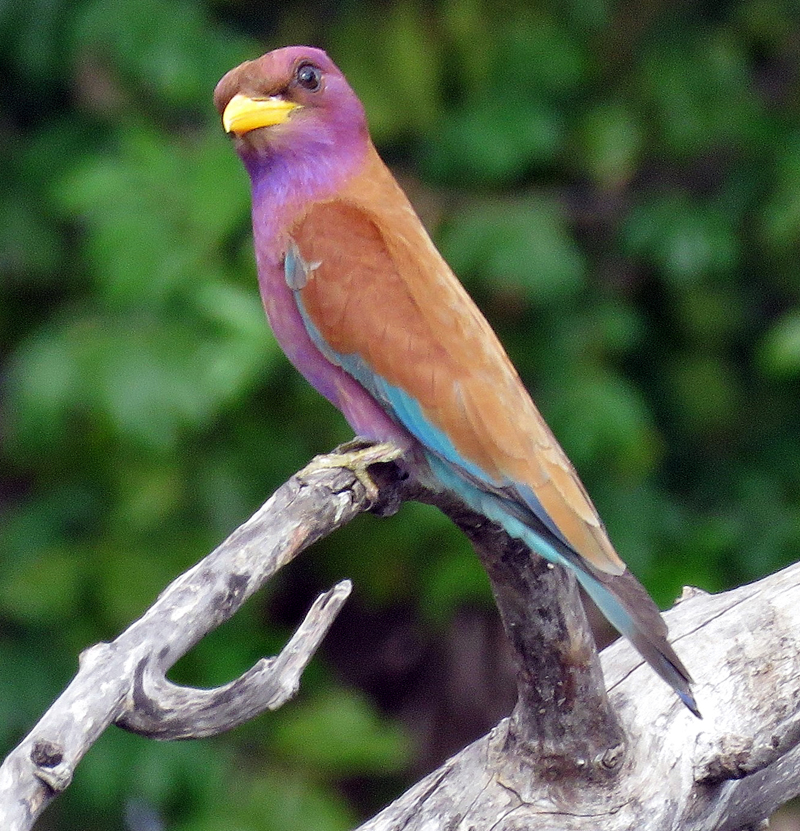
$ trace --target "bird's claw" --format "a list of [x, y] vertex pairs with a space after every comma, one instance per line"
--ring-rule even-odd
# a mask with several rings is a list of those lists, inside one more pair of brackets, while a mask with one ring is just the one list
[[367, 439], [358, 437], [342, 445], [333, 453], [314, 458], [298, 475], [298, 479], [320, 470], [333, 469], [345, 469], [350, 471], [363, 486], [370, 505], [375, 505], [379, 500], [379, 489], [368, 472], [368, 468], [376, 464], [390, 463], [403, 457], [403, 449], [390, 442], [376, 443]]

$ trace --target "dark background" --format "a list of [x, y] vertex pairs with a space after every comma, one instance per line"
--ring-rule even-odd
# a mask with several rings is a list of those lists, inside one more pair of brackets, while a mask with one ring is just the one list
[[[326, 47], [366, 104], [375, 141], [408, 191], [443, 252], [491, 320], [595, 500], [622, 555], [663, 606], [687, 583], [715, 591], [769, 574], [797, 558], [800, 542], [800, 6], [796, 1], [666, 2], [419, 0], [332, 2], [9, 0], [0, 3], [0, 433], [0, 749], [11, 749], [73, 675], [80, 649], [116, 634], [144, 611], [167, 582], [206, 553], [308, 459], [351, 436], [341, 417], [292, 371], [267, 330], [255, 284], [246, 178], [210, 104], [214, 84], [229, 67], [277, 46], [303, 42]], [[368, 815], [508, 712], [513, 702], [511, 676], [486, 579], [464, 540], [434, 511], [410, 504], [391, 521], [366, 517], [316, 547], [175, 668], [174, 679], [205, 686], [227, 681], [280, 646], [318, 591], [349, 575], [355, 594], [305, 677], [297, 701], [220, 739], [165, 746], [111, 729], [82, 762], [72, 788], [46, 814], [39, 828], [204, 831], [336, 831]]]

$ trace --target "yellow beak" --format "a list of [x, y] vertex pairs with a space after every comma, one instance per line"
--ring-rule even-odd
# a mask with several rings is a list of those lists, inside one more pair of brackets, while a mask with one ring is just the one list
[[291, 112], [301, 106], [276, 96], [263, 99], [254, 99], [242, 94], [236, 94], [230, 101], [224, 111], [222, 118], [223, 126], [226, 132], [242, 135], [256, 128], [271, 126], [286, 122]]

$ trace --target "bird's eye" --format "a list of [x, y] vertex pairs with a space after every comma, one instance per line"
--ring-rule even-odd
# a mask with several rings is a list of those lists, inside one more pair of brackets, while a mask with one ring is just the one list
[[313, 64], [307, 63], [303, 63], [297, 69], [295, 75], [297, 83], [302, 87], [308, 91], [315, 92], [320, 89], [322, 78], [322, 72], [318, 67]]

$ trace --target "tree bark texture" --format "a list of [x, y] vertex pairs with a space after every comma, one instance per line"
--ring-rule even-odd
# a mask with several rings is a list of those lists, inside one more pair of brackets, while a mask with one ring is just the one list
[[422, 490], [393, 464], [398, 454], [389, 446], [361, 444], [316, 460], [279, 489], [257, 513], [208, 556], [168, 586], [145, 615], [111, 643], [96, 645], [82, 653], [77, 676], [0, 768], [0, 830], [30, 830], [48, 803], [68, 786], [83, 755], [110, 724], [158, 739], [196, 739], [226, 731], [266, 710], [278, 708], [296, 693], [301, 675], [350, 592], [348, 580], [319, 597], [281, 655], [263, 659], [234, 682], [208, 691], [182, 687], [166, 680], [168, 669], [203, 637], [235, 613], [276, 571], [315, 541], [367, 510], [391, 514], [408, 498], [437, 504], [469, 537], [487, 571], [517, 667], [518, 701], [513, 713], [486, 736], [470, 745], [363, 826], [361, 831], [423, 831], [550, 829], [634, 830], [751, 829], [800, 791], [800, 570], [796, 565], [757, 583], [714, 597], [691, 589], [667, 616], [673, 642], [692, 675], [703, 720], [696, 720], [626, 642], [618, 641], [602, 653], [602, 671], [572, 575], [531, 555], [524, 546], [446, 495]]

